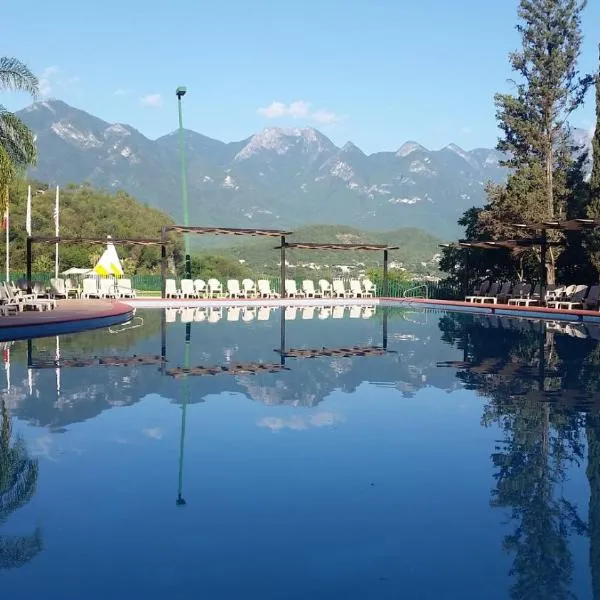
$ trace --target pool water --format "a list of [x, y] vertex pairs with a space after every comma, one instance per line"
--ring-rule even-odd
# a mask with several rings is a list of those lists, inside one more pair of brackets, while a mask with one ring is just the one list
[[376, 307], [366, 310], [239, 311], [139, 311], [131, 325], [59, 337], [16, 342], [4, 348], [5, 377], [0, 437], [0, 575], [3, 597], [12, 599], [229, 598], [292, 599], [600, 599], [600, 331], [591, 326]]

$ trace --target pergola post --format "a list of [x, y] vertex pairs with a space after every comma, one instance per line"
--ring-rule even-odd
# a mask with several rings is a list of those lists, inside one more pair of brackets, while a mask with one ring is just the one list
[[26, 242], [26, 269], [27, 289], [27, 293], [30, 294], [32, 293], [32, 237], [28, 235]]
[[547, 281], [546, 259], [547, 253], [547, 230], [543, 228], [541, 239], [541, 246], [540, 269], [540, 303], [545, 304]]
[[280, 242], [281, 242], [280, 247], [280, 293], [282, 299], [286, 297], [285, 283], [286, 273], [286, 255], [285, 251], [286, 245], [286, 237], [281, 235]]
[[164, 307], [161, 311], [161, 374], [164, 375], [166, 368], [167, 347], [166, 324], [166, 317], [165, 310]]
[[382, 341], [383, 349], [387, 351], [388, 341], [388, 308], [384, 306], [383, 311], [382, 336]]
[[382, 294], [384, 297], [388, 297], [389, 290], [388, 289], [388, 250], [386, 249], [384, 250], [383, 269], [383, 290]]
[[280, 308], [280, 364], [285, 367], [285, 352], [286, 338], [285, 315], [285, 310]]
[[161, 298], [164, 299], [166, 291], [166, 274], [167, 268], [166, 249], [166, 228], [163, 226], [161, 229]]

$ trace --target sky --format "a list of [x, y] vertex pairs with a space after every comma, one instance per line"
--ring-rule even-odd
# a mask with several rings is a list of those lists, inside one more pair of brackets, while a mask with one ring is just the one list
[[[138, 0], [104, 0], [100, 3], [77, 0], [57, 1], [15, 4], [3, 14], [3, 54], [20, 58], [39, 76], [44, 99], [57, 98], [107, 121], [128, 123], [152, 139], [177, 129], [177, 85], [189, 89], [184, 101], [184, 127], [223, 141], [241, 140], [265, 127], [316, 127], [340, 145], [350, 140], [367, 152], [396, 150], [406, 140], [414, 140], [433, 150], [454, 142], [466, 149], [494, 146], [498, 137], [493, 100], [495, 92], [510, 91], [508, 53], [519, 46], [516, 24], [518, 1], [446, 0], [373, 0], [353, 3], [337, 0], [307, 0], [287, 3], [264, 0], [150, 2]], [[584, 47], [580, 63], [581, 71], [592, 72], [598, 68], [600, 1], [591, 1], [583, 16]], [[594, 98], [590, 91], [585, 106], [573, 117], [573, 125], [591, 129], [594, 121]], [[12, 111], [31, 103], [24, 95], [3, 94], [1, 101]]]

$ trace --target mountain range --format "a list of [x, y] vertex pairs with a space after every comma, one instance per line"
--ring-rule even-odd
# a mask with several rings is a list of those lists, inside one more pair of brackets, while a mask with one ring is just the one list
[[[485, 181], [503, 182], [507, 172], [499, 163], [502, 155], [495, 149], [479, 148], [467, 152], [453, 143], [440, 150], [429, 150], [414, 141], [405, 142], [394, 152], [379, 152], [368, 155], [350, 141], [339, 148], [325, 135], [313, 128], [281, 128], [269, 127], [241, 141], [226, 143], [185, 129], [186, 154], [191, 224], [200, 225], [287, 228], [310, 224], [339, 224], [380, 231], [415, 226], [447, 239], [460, 234], [456, 222], [465, 209], [485, 202]], [[122, 189], [141, 201], [165, 211], [178, 221], [182, 219], [178, 131], [151, 141], [130, 125], [107, 122], [58, 100], [34, 103], [16, 114], [37, 134], [39, 162], [29, 175], [43, 181], [60, 184], [85, 182], [110, 190]]]

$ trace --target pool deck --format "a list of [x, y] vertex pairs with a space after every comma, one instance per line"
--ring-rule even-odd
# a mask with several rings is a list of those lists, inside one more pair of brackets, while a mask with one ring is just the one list
[[56, 309], [40, 311], [25, 311], [7, 316], [0, 316], [0, 341], [55, 335], [105, 327], [126, 321], [132, 317], [133, 311], [132, 307], [121, 302], [104, 300], [73, 300], [58, 300]]
[[139, 298], [118, 301], [100, 300], [60, 300], [56, 309], [49, 311], [27, 311], [8, 316], [0, 316], [0, 341], [57, 335], [111, 326], [132, 319], [134, 308], [165, 308], [221, 306], [227, 305], [242, 306], [303, 306], [368, 305], [454, 311], [554, 321], [583, 322], [600, 324], [600, 312], [585, 310], [560, 310], [543, 307], [519, 307], [502, 304], [474, 304], [461, 301], [449, 301], [418, 298], [407, 298], [285, 299], [180, 299]]
[[500, 316], [507, 316], [548, 320], [552, 321], [561, 320], [573, 322], [600, 323], [600, 312], [585, 310], [561, 310], [543, 307], [521, 307], [504, 304], [475, 304], [462, 301], [438, 300], [419, 298], [383, 298], [341, 298], [255, 299], [178, 299], [140, 298], [122, 301], [133, 307], [146, 308], [210, 307], [228, 305], [241, 306], [298, 306], [373, 305], [380, 306], [421, 308], [433, 310], [442, 310], [468, 312], [478, 314], [494, 314]]

